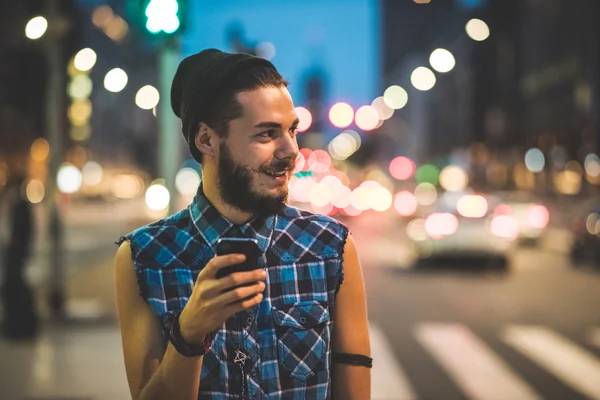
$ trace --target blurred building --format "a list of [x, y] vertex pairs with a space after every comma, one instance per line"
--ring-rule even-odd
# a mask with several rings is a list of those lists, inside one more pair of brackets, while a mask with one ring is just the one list
[[[392, 134], [402, 138], [400, 142], [408, 152], [426, 158], [446, 155], [454, 149], [477, 142], [485, 143], [492, 151], [501, 152], [517, 149], [521, 151], [537, 146], [548, 152], [555, 145], [564, 146], [570, 157], [582, 158], [588, 152], [598, 148], [598, 29], [599, 2], [591, 0], [541, 0], [513, 1], [497, 0], [412, 1], [400, 2], [389, 0], [383, 2], [382, 90], [392, 84], [400, 84], [409, 91], [409, 104], [380, 129], [393, 130]], [[428, 58], [431, 51], [439, 47], [450, 49], [456, 60], [456, 67], [447, 74], [436, 73], [436, 85], [431, 91], [423, 92], [413, 90], [409, 79], [411, 71], [418, 66], [429, 66]], [[474, 42], [465, 33], [465, 25], [470, 18], [480, 18], [488, 24], [491, 34], [484, 42]]]

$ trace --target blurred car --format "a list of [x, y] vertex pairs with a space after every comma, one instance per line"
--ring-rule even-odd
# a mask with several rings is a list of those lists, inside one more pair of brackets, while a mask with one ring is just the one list
[[593, 266], [600, 267], [600, 203], [595, 202], [583, 208], [584, 212], [574, 218], [571, 224], [571, 231], [573, 238], [570, 254], [573, 266], [579, 266], [588, 261]]
[[519, 223], [512, 215], [497, 214], [493, 211], [500, 205], [494, 197], [475, 194], [462, 194], [454, 201], [447, 201], [443, 198], [438, 202], [431, 213], [424, 218], [414, 218], [407, 226], [407, 234], [413, 241], [417, 258], [416, 267], [437, 264], [441, 264], [456, 267], [468, 267], [505, 270], [509, 265], [509, 253], [519, 233]]
[[537, 245], [540, 239], [543, 235], [550, 221], [550, 214], [548, 208], [530, 192], [522, 191], [514, 191], [512, 192], [500, 192], [494, 193], [494, 197], [498, 200], [497, 210], [494, 210], [496, 214], [510, 215], [514, 217], [518, 223], [519, 227], [519, 234], [517, 238], [518, 242], [522, 244], [526, 244]]

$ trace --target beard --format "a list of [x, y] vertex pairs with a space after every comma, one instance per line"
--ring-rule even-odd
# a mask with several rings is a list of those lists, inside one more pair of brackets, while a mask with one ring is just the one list
[[272, 172], [277, 173], [285, 170], [292, 171], [294, 167], [295, 159], [290, 162], [280, 161], [273, 165], [266, 163], [255, 170], [235, 160], [224, 141], [220, 142], [220, 153], [218, 165], [218, 183], [220, 187], [221, 196], [224, 201], [230, 205], [242, 211], [264, 216], [281, 213], [287, 202], [289, 193], [287, 187], [282, 188], [281, 192], [274, 195], [258, 190], [253, 187], [253, 176], [263, 172]]

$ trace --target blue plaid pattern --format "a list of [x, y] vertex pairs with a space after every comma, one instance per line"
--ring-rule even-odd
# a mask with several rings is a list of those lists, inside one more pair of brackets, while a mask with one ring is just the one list
[[[194, 200], [188, 207], [177, 214], [140, 228], [122, 237], [118, 242], [129, 240], [141, 294], [158, 317], [182, 310], [190, 297], [197, 275], [214, 255], [217, 241], [221, 237], [231, 236], [257, 238], [262, 255], [257, 262], [268, 271], [263, 301], [257, 306], [231, 317], [217, 330], [209, 352], [204, 357], [198, 399], [328, 399], [331, 394], [330, 376], [332, 320], [329, 313], [334, 307], [336, 295], [343, 280], [343, 251], [348, 232], [344, 225], [329, 217], [310, 213], [288, 206], [278, 215], [255, 218], [243, 225], [236, 225], [221, 215], [205, 197], [201, 186]], [[242, 350], [247, 358], [242, 367], [234, 363], [236, 350]]]

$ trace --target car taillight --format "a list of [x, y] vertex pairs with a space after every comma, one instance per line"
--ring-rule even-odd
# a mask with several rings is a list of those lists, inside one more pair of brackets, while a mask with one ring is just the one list
[[458, 227], [458, 218], [454, 215], [450, 213], [433, 213], [426, 218], [425, 225], [425, 229], [428, 235], [433, 238], [440, 238], [444, 236], [452, 235], [457, 231]]
[[528, 212], [528, 221], [531, 226], [538, 229], [543, 229], [548, 225], [550, 217], [548, 209], [544, 206], [539, 204], [529, 207]]
[[492, 218], [490, 226], [490, 231], [495, 235], [504, 238], [508, 239], [513, 240], [517, 238], [519, 234], [519, 225], [517, 221], [514, 217], [506, 215], [499, 215]]

